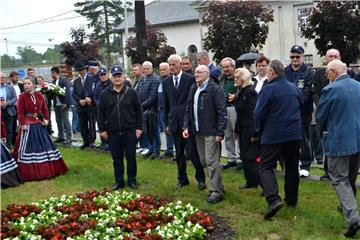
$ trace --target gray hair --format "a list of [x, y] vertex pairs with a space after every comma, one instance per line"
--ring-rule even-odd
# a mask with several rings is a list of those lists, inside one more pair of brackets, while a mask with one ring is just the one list
[[161, 62], [159, 65], [160, 69], [162, 67], [164, 67], [168, 69], [170, 68], [168, 63], [166, 62]]
[[239, 74], [240, 77], [243, 82], [242, 86], [240, 87], [245, 88], [246, 86], [253, 85], [252, 76], [251, 72], [248, 69], [244, 68], [237, 68], [234, 73], [235, 75]]
[[269, 67], [273, 69], [277, 76], [281, 77], [285, 77], [285, 73], [284, 66], [279, 60], [275, 59], [270, 62]]
[[236, 66], [236, 64], [235, 60], [229, 57], [226, 57], [222, 59], [220, 63], [221, 65], [226, 61], [230, 61], [231, 66], [234, 67]]
[[197, 59], [198, 58], [204, 58], [210, 60], [210, 57], [207, 51], [205, 50], [203, 50], [199, 52], [196, 54]]
[[149, 67], [153, 68], [153, 64], [149, 61], [144, 61], [142, 65], [143, 66], [151, 66]]
[[175, 60], [177, 62], [181, 63], [182, 60], [180, 56], [176, 54], [173, 54], [168, 57], [168, 62], [171, 60]]

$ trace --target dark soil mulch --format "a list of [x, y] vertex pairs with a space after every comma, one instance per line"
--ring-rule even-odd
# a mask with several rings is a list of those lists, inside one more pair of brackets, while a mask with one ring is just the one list
[[207, 233], [206, 240], [229, 240], [233, 238], [235, 234], [235, 232], [223, 218], [214, 213], [207, 213], [209, 214], [214, 218], [215, 226], [214, 225], [215, 228]]

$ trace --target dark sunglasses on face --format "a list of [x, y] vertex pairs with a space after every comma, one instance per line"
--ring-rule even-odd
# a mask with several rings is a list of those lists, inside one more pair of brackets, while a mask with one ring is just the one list
[[290, 56], [291, 59], [298, 59], [302, 56]]

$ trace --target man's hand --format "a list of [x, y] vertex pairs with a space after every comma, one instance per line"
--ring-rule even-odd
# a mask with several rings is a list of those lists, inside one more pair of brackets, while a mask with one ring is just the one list
[[165, 133], [168, 135], [172, 135], [172, 134], [169, 127], [167, 126], [165, 129]]
[[228, 102], [233, 102], [236, 98], [235, 94], [229, 94], [228, 97]]
[[100, 136], [104, 139], [108, 139], [108, 132], [106, 131], [104, 131], [100, 133]]
[[0, 101], [0, 106], [2, 107], [6, 107], [7, 105], [7, 104], [6, 100], [2, 100], [4, 101]]
[[86, 103], [85, 99], [80, 100], [79, 102], [81, 106], [85, 106], [86, 104]]
[[47, 126], [49, 122], [48, 120], [44, 119], [41, 124], [44, 126]]
[[141, 134], [142, 134], [142, 130], [138, 129], [136, 129], [136, 137], [137, 139], [140, 138]]
[[233, 138], [236, 139], [240, 138], [239, 137], [239, 134], [236, 132], [233, 133]]
[[85, 99], [86, 104], [91, 105], [92, 101], [91, 98], [87, 97]]
[[259, 139], [259, 137], [251, 137], [251, 142], [257, 142]]
[[183, 138], [185, 138], [185, 139], [189, 137], [189, 134], [188, 129], [185, 129], [182, 134]]
[[216, 136], [215, 139], [216, 142], [221, 142], [223, 139], [224, 138], [220, 136]]
[[6, 138], [1, 138], [1, 139], [4, 145], [5, 143], [6, 145]]
[[67, 106], [66, 104], [62, 104], [61, 107], [62, 110], [65, 110]]
[[28, 125], [21, 125], [21, 130], [26, 131], [28, 130]]

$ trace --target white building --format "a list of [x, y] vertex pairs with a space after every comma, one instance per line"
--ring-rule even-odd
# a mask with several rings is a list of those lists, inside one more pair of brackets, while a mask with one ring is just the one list
[[[206, 28], [200, 24], [201, 15], [207, 7], [209, 1], [166, 1], [158, 0], [152, 2], [145, 6], [145, 11], [146, 19], [153, 25], [164, 33], [168, 40], [168, 44], [174, 47], [179, 55], [190, 55], [195, 61], [195, 54], [202, 49], [203, 43], [202, 39], [204, 38], [206, 32]], [[298, 26], [301, 21], [305, 21], [311, 7], [317, 4], [312, 0], [306, 0], [302, 1], [262, 1], [263, 6], [270, 6], [274, 11], [274, 21], [269, 24], [270, 28], [267, 40], [260, 52], [272, 59], [278, 59], [282, 61], [286, 64], [289, 63], [289, 49], [295, 44], [303, 46], [305, 50], [305, 63], [312, 66], [321, 66], [322, 57], [319, 56], [313, 42], [301, 37]], [[134, 36], [135, 16], [133, 12], [128, 18], [129, 36]], [[125, 24], [123, 22], [119, 27], [124, 33]], [[123, 34], [123, 47], [126, 40]], [[125, 62], [127, 61], [125, 55]]]

